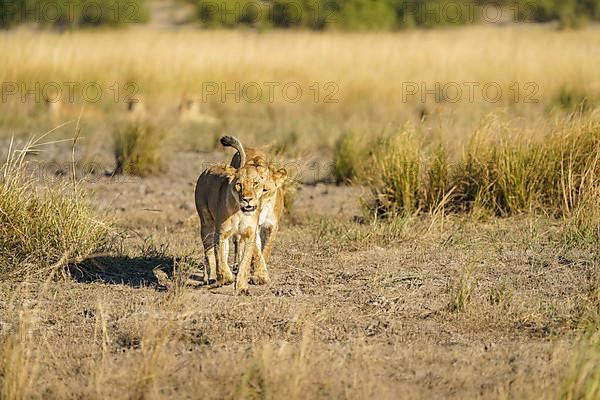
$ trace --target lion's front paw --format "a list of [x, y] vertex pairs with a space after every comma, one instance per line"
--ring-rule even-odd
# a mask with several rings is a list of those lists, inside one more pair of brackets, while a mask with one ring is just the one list
[[227, 274], [223, 274], [223, 275], [218, 277], [217, 282], [222, 286], [228, 285], [233, 283], [234, 282], [234, 278], [233, 274], [229, 273]]
[[242, 287], [237, 287], [235, 290], [235, 294], [238, 295], [242, 295], [247, 296], [251, 293], [249, 293], [249, 288], [246, 286]]
[[250, 283], [254, 285], [260, 285], [269, 284], [271, 281], [270, 277], [266, 274], [255, 274], [250, 277]]
[[216, 281], [215, 279], [206, 278], [208, 279], [203, 279], [202, 284], [205, 286], [213, 285], [217, 282]]

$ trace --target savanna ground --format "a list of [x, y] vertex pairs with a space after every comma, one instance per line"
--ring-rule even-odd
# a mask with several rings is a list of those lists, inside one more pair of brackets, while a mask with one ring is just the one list
[[[598, 230], [576, 241], [569, 235], [575, 217], [536, 207], [509, 213], [445, 211], [444, 205], [380, 220], [363, 209], [373, 195], [365, 180], [349, 185], [334, 185], [335, 178], [344, 179], [331, 165], [339, 135], [350, 131], [362, 139], [408, 129], [428, 143], [444, 142], [450, 163], [460, 159], [473, 131], [484, 125], [483, 135], [509, 134], [534, 140], [579, 118], [597, 127], [595, 108], [600, 90], [600, 33], [595, 26], [582, 31], [560, 32], [537, 26], [467, 28], [390, 34], [346, 34], [130, 31], [56, 34], [2, 33], [0, 52], [6, 56], [0, 74], [3, 82], [97, 82], [104, 88], [115, 82], [136, 82], [147, 106], [144, 120], [163, 133], [146, 151], [162, 156], [162, 167], [149, 170], [150, 176], [106, 176], [114, 169], [113, 132], [127, 124], [123, 102], [104, 97], [84, 110], [75, 153], [71, 141], [47, 144], [28, 156], [40, 187], [58, 187], [66, 197], [86, 193], [95, 216], [109, 226], [109, 237], [100, 249], [66, 259], [38, 256], [16, 265], [13, 259], [1, 258], [30, 273], [5, 278], [0, 284], [0, 398], [558, 398], [597, 398], [600, 361], [597, 332], [600, 319]], [[199, 285], [203, 261], [193, 200], [194, 181], [207, 164], [227, 161], [232, 154], [216, 147], [216, 139], [223, 133], [234, 134], [250, 145], [271, 144], [281, 163], [292, 171], [299, 184], [269, 263], [272, 284], [252, 287], [250, 296], [235, 297], [231, 286], [209, 291]], [[299, 103], [288, 103], [277, 94], [273, 103], [224, 100], [211, 96], [199, 112], [215, 118], [209, 122], [177, 121], [176, 110], [182, 93], [201, 94], [202, 83], [297, 82], [305, 92]], [[13, 98], [2, 105], [0, 120], [6, 149], [13, 134], [19, 144], [30, 134], [44, 132], [63, 121], [79, 118], [81, 98], [56, 115], [48, 115], [42, 102]], [[403, 98], [404, 82], [427, 83], [497, 82], [505, 94], [498, 102], [438, 99]], [[336, 104], [314, 99], [311, 84], [337, 83]], [[530, 81], [536, 84], [535, 103], [524, 103], [525, 93], [508, 96], [515, 81], [523, 91]], [[75, 122], [58, 129], [47, 140], [74, 137]], [[35, 273], [36, 269], [60, 272], [50, 279]], [[73, 164], [79, 181], [74, 191], [71, 178]], [[19, 233], [27, 238], [27, 220]]]

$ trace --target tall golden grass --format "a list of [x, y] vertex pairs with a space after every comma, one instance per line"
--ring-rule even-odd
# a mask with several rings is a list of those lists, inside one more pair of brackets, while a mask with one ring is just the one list
[[[535, 25], [507, 27], [478, 26], [428, 31], [415, 30], [392, 33], [345, 33], [221, 31], [159, 31], [141, 28], [117, 31], [84, 31], [62, 33], [17, 31], [0, 34], [0, 52], [3, 56], [0, 82], [21, 84], [16, 95], [8, 95], [0, 113], [0, 130], [10, 134], [40, 126], [37, 116], [44, 113], [42, 99], [36, 105], [31, 94], [22, 101], [23, 91], [53, 82], [58, 84], [65, 100], [68, 90], [66, 83], [73, 82], [80, 84], [74, 91], [76, 104], [81, 103], [83, 86], [92, 82], [103, 90], [96, 104], [88, 105], [83, 117], [84, 127], [91, 112], [105, 117], [88, 125], [87, 131], [106, 131], [101, 126], [112, 119], [114, 110], [125, 110], [125, 97], [135, 92], [144, 96], [150, 117], [163, 126], [173, 126], [172, 118], [183, 95], [199, 97], [201, 112], [217, 117], [220, 122], [209, 129], [218, 133], [235, 132], [246, 142], [273, 143], [288, 150], [330, 148], [341, 133], [351, 129], [358, 135], [368, 135], [407, 121], [426, 120], [426, 128], [463, 138], [487, 112], [503, 108], [509, 116], [521, 118], [521, 124], [529, 127], [544, 124], [550, 109], [576, 107], [584, 98], [590, 108], [600, 97], [600, 83], [597, 79], [600, 39], [593, 28], [562, 32]], [[303, 92], [297, 103], [287, 100], [282, 88], [289, 83], [298, 85]], [[488, 101], [482, 96], [486, 83], [502, 90], [497, 102]], [[235, 90], [237, 83], [240, 92], [245, 85], [251, 84], [237, 102], [233, 93], [222, 97], [224, 90]], [[248, 100], [255, 95], [253, 84], [261, 88], [262, 97], [255, 102]], [[207, 85], [217, 84], [217, 94], [209, 95]], [[275, 82], [271, 103], [268, 85]], [[471, 103], [469, 85], [476, 83]], [[97, 98], [94, 89], [89, 89], [88, 98]], [[296, 89], [289, 89], [289, 97], [293, 97]], [[434, 90], [437, 94], [424, 94], [426, 90]], [[462, 95], [455, 100], [458, 86]], [[488, 94], [495, 97], [493, 87]]]
[[[342, 104], [351, 100], [391, 99], [400, 101], [403, 82], [425, 82], [431, 87], [436, 82], [498, 82], [506, 91], [513, 82], [533, 82], [538, 83], [540, 99], [556, 93], [564, 86], [599, 93], [600, 84], [596, 78], [600, 56], [596, 50], [600, 44], [600, 38], [594, 29], [568, 32], [558, 32], [538, 26], [504, 28], [476, 26], [461, 29], [351, 34], [335, 33], [283, 32], [213, 31], [203, 32], [186, 30], [169, 32], [134, 29], [126, 31], [76, 32], [62, 34], [21, 32], [0, 34], [0, 52], [3, 56], [3, 67], [0, 73], [0, 81], [33, 84], [37, 82], [97, 82], [107, 89], [114, 82], [135, 81], [141, 91], [153, 94], [181, 96], [181, 90], [200, 91], [204, 82], [227, 82], [232, 87], [234, 82], [296, 82], [308, 86], [315, 82], [335, 82], [341, 87], [337, 96]], [[309, 102], [313, 96], [304, 96]]]
[[392, 134], [385, 134], [362, 145], [345, 146], [354, 137], [350, 134], [341, 137], [334, 156], [339, 175], [348, 174], [347, 165], [352, 165], [353, 179], [370, 187], [374, 198], [368, 212], [388, 217], [412, 215], [425, 212], [436, 214], [443, 209], [481, 214], [509, 215], [540, 210], [549, 215], [567, 217], [571, 228], [568, 234], [570, 239], [590, 241], [600, 239], [600, 220], [597, 208], [600, 183], [600, 124], [593, 115], [559, 123], [555, 129], [537, 138], [530, 138], [507, 127], [495, 129], [496, 122], [492, 118], [475, 131], [460, 156], [450, 157], [444, 148], [443, 138], [429, 143], [414, 131], [408, 128]]

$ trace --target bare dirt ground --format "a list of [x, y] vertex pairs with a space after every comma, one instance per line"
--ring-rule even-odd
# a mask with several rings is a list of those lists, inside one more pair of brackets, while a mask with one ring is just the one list
[[[33, 352], [22, 363], [30, 390], [27, 397], [42, 398], [503, 398], [545, 398], [557, 396], [571, 361], [576, 327], [599, 265], [597, 248], [567, 248], [558, 238], [559, 222], [547, 218], [473, 219], [450, 217], [442, 225], [426, 218], [395, 224], [370, 225], [359, 222], [361, 188], [337, 186], [308, 179], [299, 187], [291, 213], [286, 217], [269, 265], [272, 284], [251, 287], [251, 296], [234, 297], [232, 286], [210, 290], [192, 284], [203, 262], [193, 198], [194, 183], [205, 162], [226, 161], [230, 153], [218, 152], [209, 154], [183, 153], [173, 156], [165, 176], [145, 178], [98, 178], [83, 185], [92, 191], [91, 201], [120, 229], [118, 249], [85, 261], [67, 281], [23, 284], [1, 283], [0, 330], [19, 312], [25, 322], [24, 340]], [[467, 297], [464, 309], [453, 307], [461, 291]]]

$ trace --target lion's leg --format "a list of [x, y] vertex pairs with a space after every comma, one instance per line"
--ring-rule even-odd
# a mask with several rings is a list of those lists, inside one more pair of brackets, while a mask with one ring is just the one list
[[223, 247], [223, 251], [224, 258], [227, 262], [228, 267], [229, 265], [229, 256], [230, 246], [230, 242], [229, 238], [226, 240], [224, 240]]
[[263, 241], [262, 254], [265, 260], [268, 261], [273, 243], [277, 235], [278, 231], [278, 225], [266, 225], [261, 228], [261, 236], [263, 237]]
[[237, 270], [239, 265], [240, 244], [240, 240], [239, 235], [235, 234], [232, 238], [234, 251], [234, 269]]
[[217, 266], [216, 270], [217, 272], [217, 284], [222, 285], [226, 285], [234, 282], [234, 277], [229, 267], [227, 258], [228, 256], [228, 245], [229, 235], [222, 232], [215, 234], [215, 243], [217, 251], [216, 257], [217, 261]]
[[214, 233], [214, 225], [210, 219], [201, 216], [201, 228], [200, 232], [204, 250], [206, 264], [205, 267], [205, 282], [208, 283], [216, 278], [216, 260], [215, 256]]
[[248, 294], [249, 289], [248, 284], [249, 275], [252, 259], [254, 255], [254, 248], [255, 234], [250, 229], [250, 232], [243, 235], [242, 237], [242, 241], [244, 248], [241, 262], [239, 268], [236, 281], [235, 288], [236, 294]]
[[256, 284], [265, 284], [270, 282], [269, 276], [265, 259], [261, 250], [261, 237], [257, 233], [253, 248], [252, 271], [250, 279], [251, 283]]
[[[253, 275], [256, 263], [259, 261], [258, 258], [258, 252], [257, 254], [255, 250], [254, 255], [254, 256], [251, 263], [251, 277]], [[256, 246], [260, 249], [262, 245], [261, 244], [261, 239], [259, 234], [256, 234], [255, 237], [255, 246]]]
[[255, 240], [256, 246], [260, 249], [262, 249], [262, 242], [260, 233], [255, 235]]
[[235, 262], [236, 268], [236, 274], [239, 270], [239, 266], [241, 262], [242, 254], [244, 253], [245, 243], [244, 241], [239, 234], [236, 234], [237, 244], [237, 248], [234, 249], [235, 254], [234, 255]]

